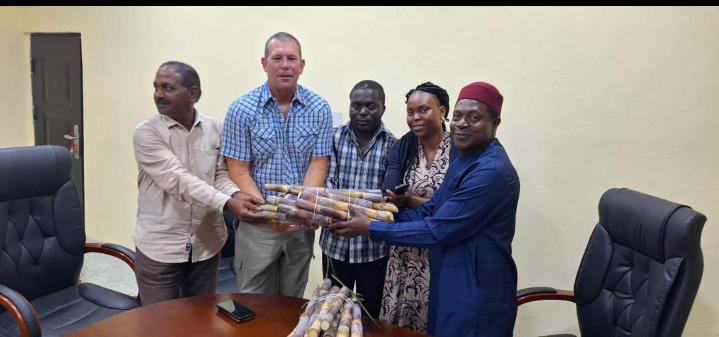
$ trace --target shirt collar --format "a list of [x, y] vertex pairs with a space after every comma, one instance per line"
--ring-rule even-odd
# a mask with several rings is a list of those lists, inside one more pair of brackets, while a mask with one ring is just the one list
[[464, 160], [474, 161], [485, 156], [485, 155], [493, 153], [496, 149], [497, 147], [501, 147], [501, 143], [499, 142], [498, 138], [494, 138], [485, 148], [477, 152], [467, 156], [463, 155], [459, 151], [459, 156], [460, 158], [464, 158]]
[[[381, 122], [380, 126], [377, 131], [372, 138], [372, 142], [376, 138], [383, 134], [387, 135], [391, 134], [387, 128], [385, 126], [383, 122]], [[355, 134], [351, 126], [351, 121], [348, 121], [343, 127], [345, 130], [350, 136], [355, 143], [357, 143]]]
[[[170, 128], [176, 125], [180, 125], [180, 123], [168, 116], [161, 114], [160, 113], [160, 118], [164, 125], [168, 128]], [[202, 123], [202, 119], [200, 114], [197, 110], [193, 108], [195, 110], [193, 110], [195, 114], [195, 119], [193, 123], [193, 127], [197, 126]]]
[[202, 121], [200, 113], [196, 110], [194, 110], [195, 112], [195, 120], [193, 124], [193, 126], [198, 126], [198, 124], [202, 123]]
[[[262, 85], [262, 90], [260, 96], [260, 101], [264, 107], [265, 105], [274, 98], [269, 88], [269, 82], [265, 82], [263, 86]], [[297, 102], [306, 107], [306, 103], [304, 95], [304, 88], [298, 84], [292, 100], [292, 102]]]

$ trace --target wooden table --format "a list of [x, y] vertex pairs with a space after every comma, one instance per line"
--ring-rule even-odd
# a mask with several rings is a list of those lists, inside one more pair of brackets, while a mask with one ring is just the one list
[[[247, 336], [260, 337], [268, 336], [277, 337], [286, 337], [296, 325], [303, 310], [302, 305], [308, 300], [280, 295], [250, 294], [215, 294], [162, 302], [132, 310], [109, 318], [67, 335], [74, 337], [86, 336], [93, 337], [146, 336], [167, 337], [196, 336]], [[384, 336], [417, 337], [427, 335], [399, 327], [377, 320], [379, 328], [367, 317], [363, 317], [364, 337]], [[215, 304], [233, 298], [256, 312], [256, 318], [247, 322], [237, 323], [218, 311]]]

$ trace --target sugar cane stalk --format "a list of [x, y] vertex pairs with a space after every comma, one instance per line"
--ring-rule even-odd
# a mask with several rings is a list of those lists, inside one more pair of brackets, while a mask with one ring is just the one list
[[343, 212], [329, 207], [318, 204], [302, 199], [298, 199], [296, 202], [296, 206], [300, 208], [318, 213], [332, 217], [341, 220], [348, 220], [350, 215], [346, 212]]
[[257, 215], [261, 218], [265, 220], [272, 221], [278, 221], [287, 220], [286, 214], [270, 211], [264, 210], [257, 213]]
[[341, 312], [337, 312], [337, 314], [332, 318], [332, 322], [328, 330], [324, 332], [323, 337], [336, 337], [338, 327], [339, 323], [341, 320], [342, 313]]
[[377, 202], [373, 202], [371, 208], [376, 210], [380, 210], [387, 211], [394, 213], [398, 213], [399, 211], [396, 205], [395, 205], [391, 203]]
[[351, 324], [353, 315], [353, 306], [352, 302], [346, 302], [343, 307], [341, 319], [338, 328], [336, 337], [349, 337]]
[[370, 218], [376, 219], [382, 221], [389, 222], [394, 221], [393, 216], [391, 212], [372, 209], [367, 208], [356, 205], [350, 205], [349, 208], [356, 211], [360, 212], [364, 214]]
[[301, 199], [337, 210], [347, 212], [349, 208], [349, 203], [331, 199], [329, 198], [318, 196], [314, 194], [310, 193], [301, 193], [298, 197]]
[[278, 206], [282, 204], [293, 206], [295, 205], [295, 201], [287, 198], [284, 198], [276, 196], [267, 196], [265, 203], [267, 205], [271, 205]]
[[353, 304], [353, 318], [351, 326], [351, 337], [363, 337], [363, 328], [361, 320], [361, 310], [360, 306], [355, 304], [354, 306]]
[[372, 201], [358, 198], [355, 198], [339, 194], [333, 193], [324, 193], [326, 194], [320, 196], [325, 197], [342, 202], [356, 204], [365, 207], [371, 208], [373, 203]]

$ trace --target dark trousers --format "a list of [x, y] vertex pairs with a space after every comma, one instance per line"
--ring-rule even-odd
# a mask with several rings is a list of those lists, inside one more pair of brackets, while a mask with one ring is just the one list
[[166, 263], [155, 261], [143, 254], [140, 250], [136, 248], [136, 261], [135, 272], [142, 306], [178, 298], [209, 294], [214, 294], [216, 289], [220, 260], [220, 253], [207, 260], [198, 262]]
[[[334, 285], [342, 286], [330, 275], [334, 275], [349, 288], [353, 290], [356, 282], [356, 293], [360, 293], [364, 303], [362, 303], [373, 318], [379, 317], [381, 305], [388, 255], [382, 258], [374, 261], [363, 263], [351, 263], [330, 258], [331, 260], [331, 266], [328, 265], [328, 256], [323, 253], [322, 263], [323, 271], [323, 275], [329, 275]], [[329, 267], [330, 273], [326, 274]]]

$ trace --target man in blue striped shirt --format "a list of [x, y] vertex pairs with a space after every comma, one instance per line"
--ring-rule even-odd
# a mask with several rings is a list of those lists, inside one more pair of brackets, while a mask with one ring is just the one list
[[[324, 185], [327, 171], [327, 161], [331, 151], [332, 124], [330, 107], [326, 100], [313, 92], [297, 84], [305, 63], [301, 56], [300, 42], [288, 33], [280, 32], [270, 37], [265, 44], [265, 54], [261, 61], [268, 78], [267, 82], [233, 102], [227, 111], [222, 134], [222, 155], [226, 157], [231, 178], [243, 192], [262, 198], [277, 193], [265, 191], [264, 184], [288, 184], [320, 187]], [[306, 286], [314, 241], [314, 230], [300, 230], [300, 226], [276, 225], [254, 225], [241, 222], [236, 232], [235, 264], [240, 292], [279, 294], [302, 297]]]
[[[388, 154], [396, 139], [383, 125], [381, 118], [385, 110], [385, 94], [382, 86], [375, 81], [365, 80], [356, 84], [350, 94], [350, 121], [338, 129], [334, 134], [326, 187], [338, 189], [381, 189], [388, 163]], [[335, 235], [331, 231], [322, 229], [320, 244], [323, 251], [323, 273], [328, 269], [350, 288], [357, 284], [357, 292], [362, 294], [368, 312], [374, 317], [378, 317], [380, 309], [385, 274], [388, 256], [388, 247], [383, 241], [375, 241], [367, 236], [361, 236], [350, 238]]]

